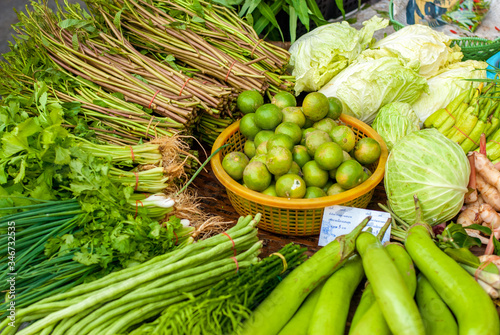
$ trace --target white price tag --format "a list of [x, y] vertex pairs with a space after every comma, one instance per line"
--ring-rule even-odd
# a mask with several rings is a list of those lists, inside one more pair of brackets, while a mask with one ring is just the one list
[[[362, 230], [367, 230], [370, 226], [372, 229], [372, 233], [376, 235], [391, 216], [390, 213], [379, 211], [334, 205], [325, 208], [322, 221], [322, 225], [318, 245], [323, 246], [334, 240], [337, 236], [344, 235], [349, 233], [368, 216], [372, 217], [365, 228]], [[389, 241], [391, 228], [389, 226], [382, 240], [382, 243]]]

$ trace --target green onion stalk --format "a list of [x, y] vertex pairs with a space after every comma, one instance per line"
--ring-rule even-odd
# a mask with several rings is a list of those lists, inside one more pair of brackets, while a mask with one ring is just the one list
[[287, 274], [303, 262], [306, 257], [304, 253], [305, 249], [293, 244], [288, 244], [276, 253], [271, 255], [258, 263], [241, 271], [237, 274], [222, 281], [205, 293], [185, 302], [173, 306], [164, 311], [161, 316], [152, 322], [144, 324], [129, 334], [150, 334], [233, 334], [250, 315], [252, 310], [276, 287]]
[[23, 335], [43, 333], [60, 334], [112, 334], [127, 333], [135, 326], [149, 319], [158, 316], [166, 308], [207, 291], [215, 284], [256, 263], [262, 244], [258, 239], [256, 226], [260, 218], [259, 213], [253, 220], [251, 216], [240, 219], [237, 224], [226, 232], [155, 257], [144, 263], [112, 273], [92, 282], [79, 285], [66, 292], [53, 295], [16, 312], [16, 320], [15, 327], [6, 327], [10, 320], [6, 319], [0, 324], [7, 335], [16, 333], [21, 322], [36, 321], [16, 334]]

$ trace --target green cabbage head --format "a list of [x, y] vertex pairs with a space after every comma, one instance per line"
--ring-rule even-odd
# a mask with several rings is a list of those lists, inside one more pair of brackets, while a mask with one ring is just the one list
[[393, 146], [402, 138], [411, 133], [420, 129], [419, 122], [419, 118], [413, 110], [410, 104], [401, 102], [393, 102], [382, 107], [379, 111], [372, 125], [372, 127], [384, 140], [389, 151], [391, 151]]
[[440, 133], [433, 128], [413, 132], [400, 140], [393, 148], [389, 155], [386, 165], [384, 184], [388, 199], [388, 203], [396, 215], [409, 224], [415, 223], [416, 219], [413, 195], [417, 195], [422, 209], [423, 219], [431, 225], [435, 225], [449, 220], [459, 213], [462, 206], [467, 189], [470, 172], [469, 161], [460, 146]]
[[423, 92], [428, 92], [427, 80], [418, 74], [419, 61], [409, 61], [394, 54], [383, 51], [366, 50], [350, 65], [326, 84], [318, 91], [329, 97], [336, 97], [343, 103], [343, 113], [354, 117], [368, 124], [372, 123], [381, 107], [389, 103], [397, 101], [411, 104], [417, 100]]
[[373, 34], [376, 30], [384, 28], [388, 25], [389, 21], [375, 16], [363, 23], [364, 27], [358, 30], [350, 26], [348, 22], [343, 22], [333, 23], [321, 26], [302, 36], [295, 42], [291, 46], [289, 50], [290, 54], [290, 69], [295, 77], [296, 83], [294, 89], [298, 96], [302, 91], [311, 92], [318, 90], [338, 73], [349, 65], [371, 42]]

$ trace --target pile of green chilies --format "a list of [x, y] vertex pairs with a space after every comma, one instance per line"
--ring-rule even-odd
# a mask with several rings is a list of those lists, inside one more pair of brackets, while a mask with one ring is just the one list
[[480, 138], [483, 133], [489, 138], [495, 134], [500, 127], [500, 103], [495, 99], [486, 96], [490, 90], [495, 90], [495, 84], [491, 83], [483, 87], [483, 83], [481, 83], [478, 88], [471, 87], [470, 91], [465, 91], [459, 95], [444, 108], [437, 111], [430, 116], [424, 123], [424, 127], [431, 127], [435, 128], [444, 135], [461, 146], [465, 153], [474, 150], [479, 147]]
[[165, 311], [162, 316], [151, 323], [144, 324], [130, 334], [138, 334], [188, 334], [192, 335], [203, 334], [233, 334], [250, 315], [252, 310], [275, 288], [286, 275], [305, 260], [304, 249], [297, 245], [289, 244], [277, 252], [285, 259], [284, 260], [275, 254], [271, 255], [255, 265], [241, 271], [238, 275], [228, 278], [214, 286], [210, 290], [194, 299], [173, 306]]
[[[29, 305], [33, 298], [46, 296], [54, 291], [43, 292], [39, 289], [44, 285], [36, 280], [32, 280], [26, 274], [41, 263], [46, 258], [44, 255], [45, 245], [50, 238], [64, 235], [74, 230], [84, 216], [80, 206], [75, 199], [63, 201], [49, 201], [15, 208], [25, 211], [1, 217], [0, 222], [2, 253], [2, 262], [0, 266], [1, 274], [0, 290], [4, 291], [8, 290], [9, 286], [6, 280], [10, 277], [8, 273], [15, 273], [17, 294], [15, 300], [17, 307]], [[2, 311], [6, 312], [9, 301], [1, 303]], [[14, 227], [12, 236], [10, 240], [7, 231], [11, 232], [10, 226]], [[49, 278], [38, 277], [42, 282]], [[12, 208], [1, 208], [6, 211]]]
[[77, 286], [64, 293], [51, 296], [16, 312], [16, 327], [6, 327], [10, 320], [6, 319], [0, 324], [0, 328], [5, 328], [6, 334], [14, 334], [21, 323], [25, 321], [36, 321], [16, 334], [22, 335], [35, 334], [104, 334], [119, 334], [144, 321], [160, 314], [162, 310], [178, 302], [188, 299], [188, 293], [196, 296], [211, 288], [214, 284], [232, 275], [239, 269], [243, 269], [255, 264], [262, 244], [258, 239], [256, 226], [261, 217], [258, 213], [253, 220], [251, 216], [241, 218], [235, 226], [226, 232], [155, 258], [136, 266], [112, 273], [98, 280]]

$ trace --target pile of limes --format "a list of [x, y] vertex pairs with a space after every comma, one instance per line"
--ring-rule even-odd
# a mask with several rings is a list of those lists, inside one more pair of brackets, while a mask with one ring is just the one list
[[264, 103], [262, 96], [257, 91], [245, 91], [240, 94], [237, 100], [237, 107], [245, 114], [240, 122], [240, 132], [247, 139], [244, 146], [244, 152], [231, 152], [224, 157], [222, 164], [225, 171], [235, 180], [243, 183], [245, 187], [268, 195], [289, 198], [314, 198], [337, 194], [357, 186], [369, 178], [371, 172], [365, 167], [377, 161], [381, 152], [380, 144], [375, 140], [367, 137], [356, 141], [356, 136], [352, 129], [337, 122], [342, 110], [341, 102], [335, 98], [327, 98], [324, 94], [317, 92], [310, 93], [304, 98], [302, 107], [298, 107], [295, 97], [291, 93], [283, 91], [276, 94], [270, 103]]

